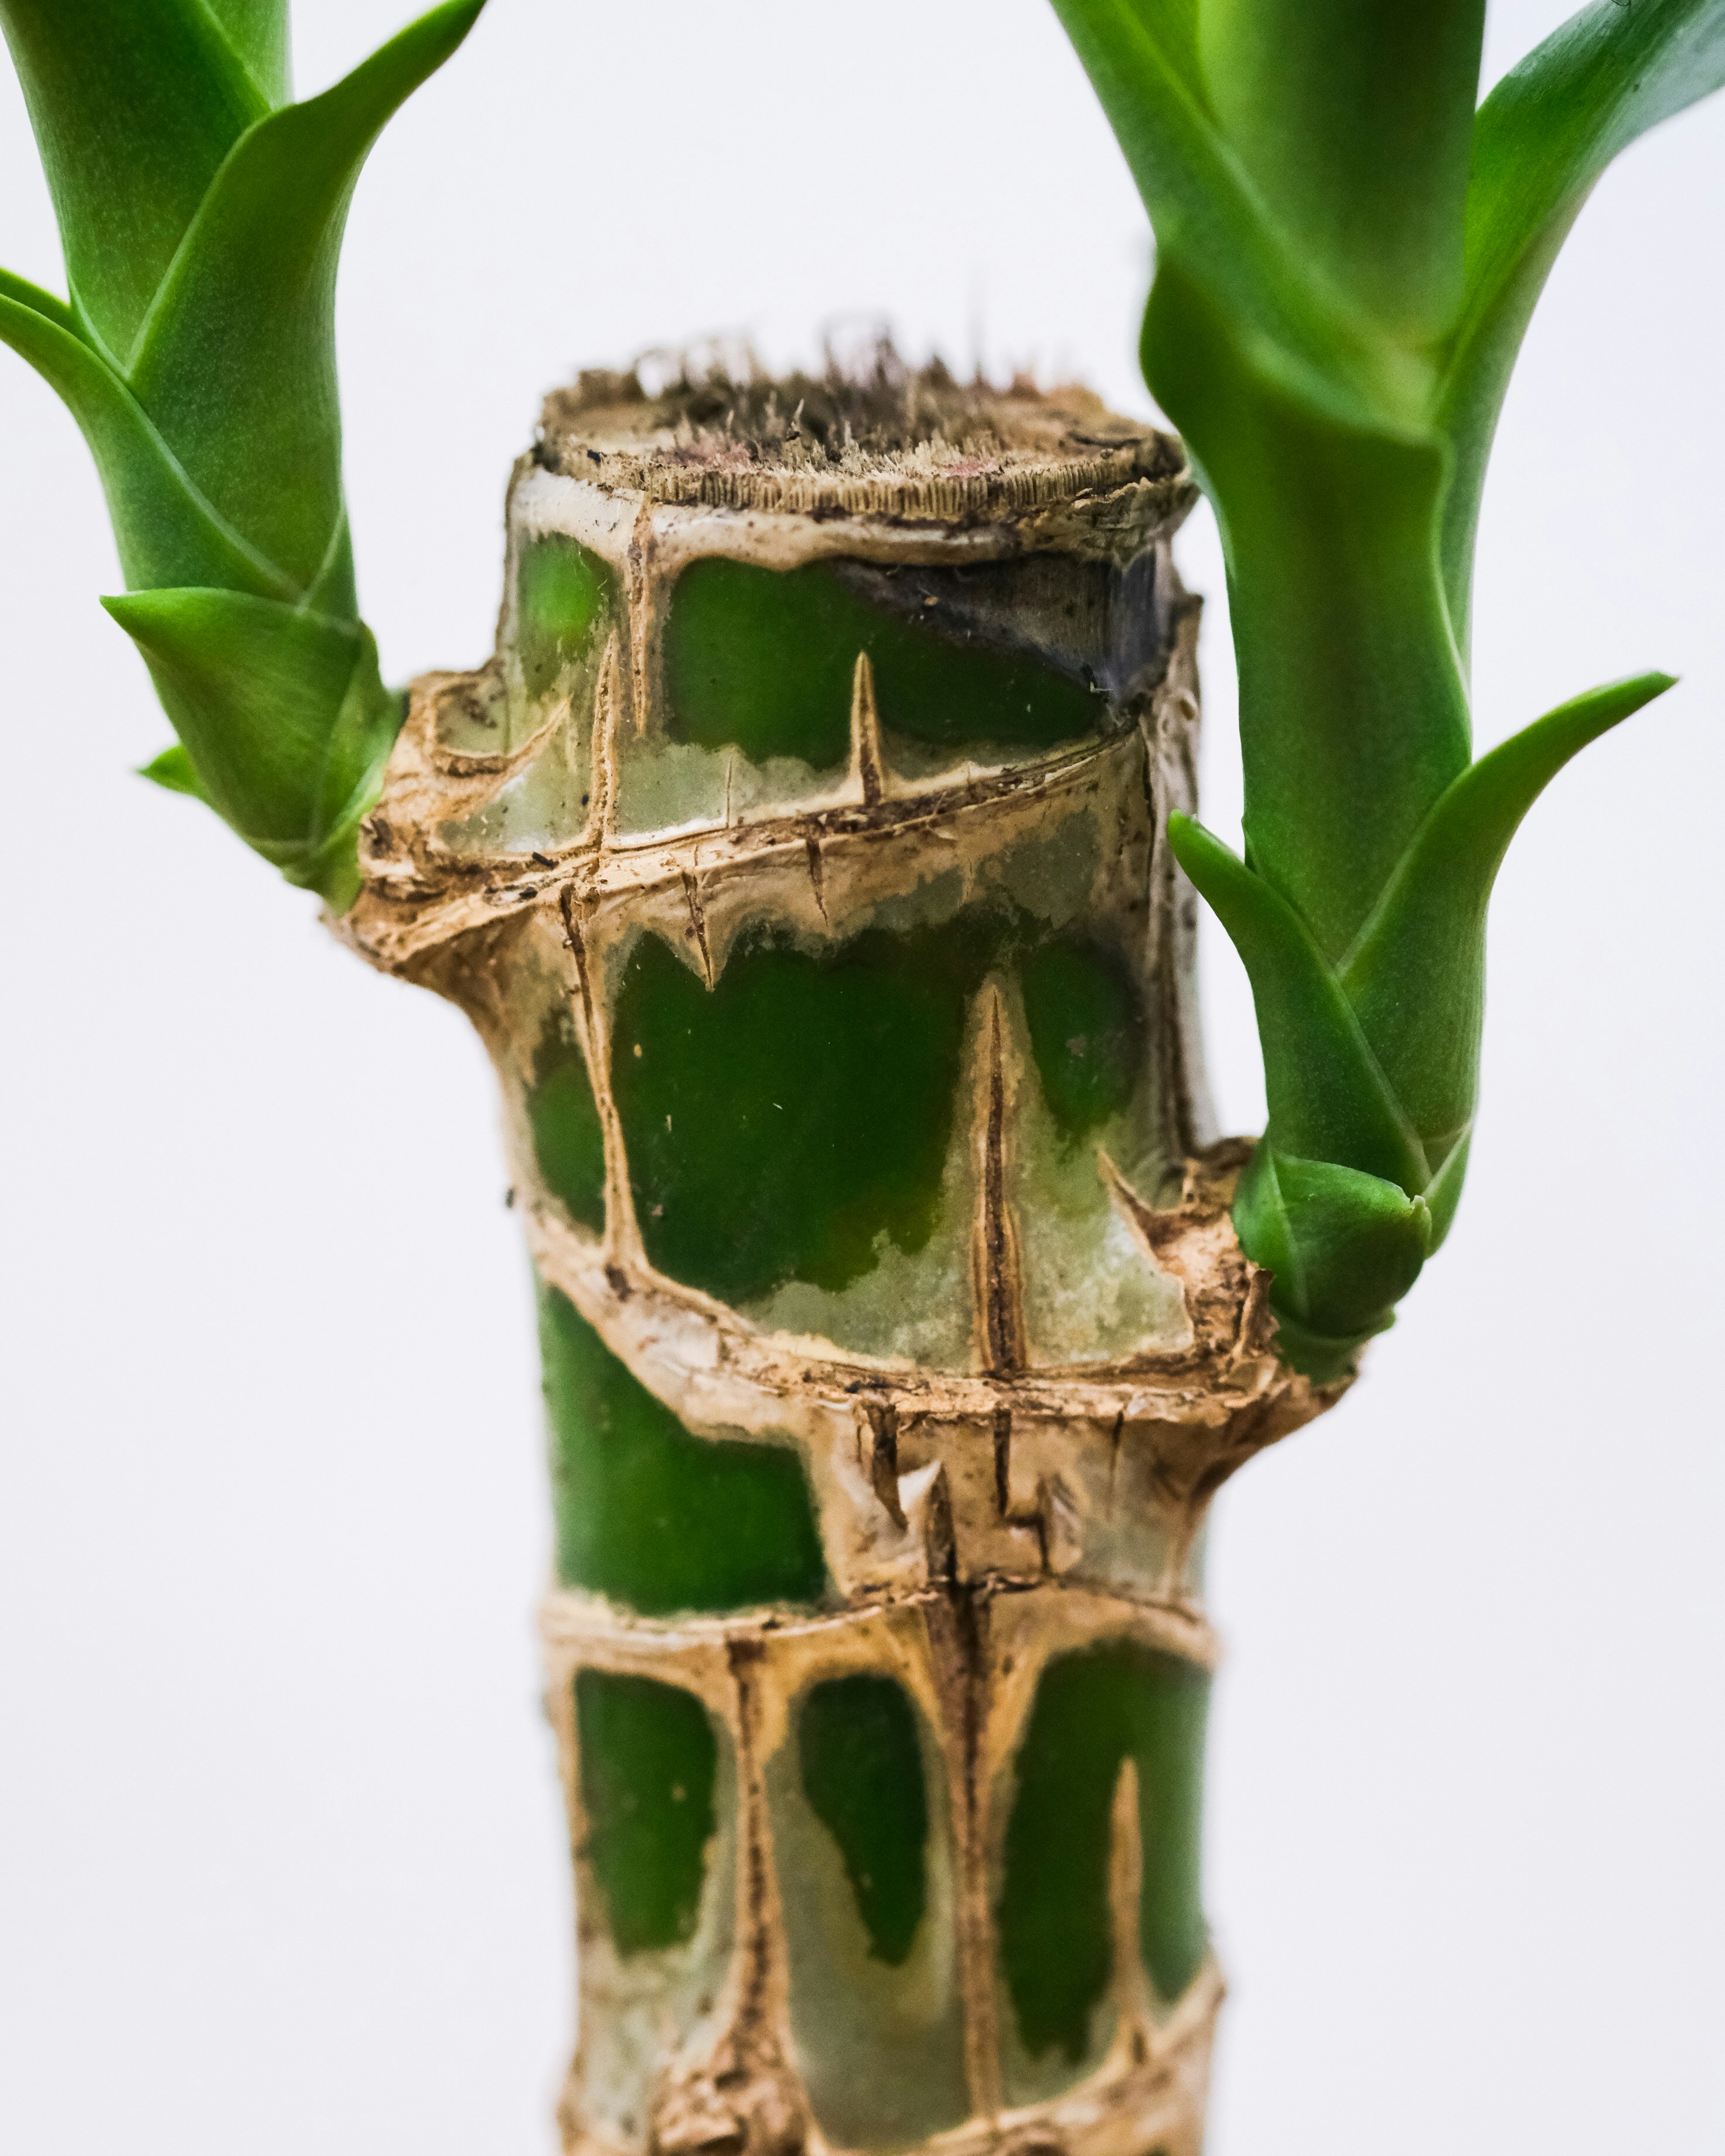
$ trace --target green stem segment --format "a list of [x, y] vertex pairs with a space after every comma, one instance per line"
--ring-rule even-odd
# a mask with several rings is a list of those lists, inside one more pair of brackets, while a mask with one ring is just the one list
[[682, 387], [656, 403], [614, 380], [558, 400], [511, 493], [510, 591], [495, 665], [419, 693], [368, 842], [369, 880], [348, 931], [372, 957], [461, 999], [483, 1029], [506, 1082], [520, 1199], [539, 1273], [558, 1558], [545, 1625], [578, 1871], [583, 2013], [563, 2114], [572, 2148], [993, 2148], [1034, 2128], [1073, 2147], [1197, 2156], [1215, 1983], [1198, 1889], [1201, 1758], [1212, 1642], [1198, 1601], [1197, 1533], [1209, 1494], [1240, 1460], [1325, 1404], [1276, 1357], [1255, 1280], [1221, 1220], [1241, 1153], [1207, 1152], [1190, 985], [1191, 921], [1163, 829], [1191, 800], [1194, 616], [1168, 552], [1190, 491], [1171, 446], [1079, 397], [1004, 396], [883, 368], [870, 381]]

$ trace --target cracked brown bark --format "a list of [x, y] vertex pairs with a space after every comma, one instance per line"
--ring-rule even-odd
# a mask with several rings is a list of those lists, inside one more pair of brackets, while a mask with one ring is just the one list
[[[547, 1597], [544, 1632], [583, 1905], [583, 2035], [562, 2111], [572, 2149], [770, 2152], [935, 2140], [952, 2156], [1034, 2145], [1081, 2156], [1197, 2156], [1218, 1974], [1206, 1959], [1177, 1999], [1154, 1997], [1140, 1947], [1139, 1768], [1125, 1760], [1107, 1818], [1112, 1974], [1095, 2046], [1060, 2087], [1022, 2046], [1000, 1972], [1003, 1840], [1038, 1683], [1059, 1658], [1125, 1642], [1204, 1671], [1214, 1662], [1194, 1553], [1209, 1497], [1243, 1460], [1330, 1403], [1276, 1358], [1265, 1286], [1234, 1243], [1226, 1209], [1245, 1151], [1206, 1130], [1192, 976], [1194, 906], [1163, 836], [1168, 810], [1194, 805], [1196, 609], [1173, 578], [1168, 541], [1192, 495], [1173, 446], [1076, 393], [983, 393], [916, 377], [887, 388], [825, 388], [837, 417], [819, 441], [756, 391], [716, 414], [687, 396], [655, 405], [614, 382], [552, 400], [543, 446], [517, 470], [510, 507], [511, 579], [527, 548], [561, 534], [611, 567], [618, 597], [554, 697], [524, 706], [515, 676], [513, 582], [497, 660], [478, 675], [422, 680], [365, 847], [366, 890], [342, 931], [374, 963], [451, 996], [473, 1017], [503, 1077], [514, 1185], [540, 1274], [696, 1439], [790, 1449], [807, 1475], [831, 1587], [826, 1604], [644, 1615], [616, 1598], [565, 1584]], [[629, 954], [655, 937], [712, 993], [763, 923], [788, 947], [820, 954], [956, 877], [968, 904], [1065, 830], [1104, 834], [1076, 906], [1127, 952], [1148, 1023], [1132, 1162], [1091, 1144], [1077, 1228], [1061, 1229], [1043, 1197], [1074, 1189], [1073, 1146], [1051, 1139], [1014, 975], [992, 962], [969, 1004], [947, 1195], [969, 1191], [944, 1295], [971, 1306], [947, 1350], [914, 1354], [844, 1296], [737, 1306], [649, 1261], [614, 1077], [618, 987]], [[1158, 593], [1162, 633], [1110, 687], [1106, 721], [1087, 737], [1043, 750], [905, 758], [865, 651], [849, 671], [849, 761], [773, 787], [734, 751], [721, 771], [665, 751], [665, 613], [682, 570], [713, 557], [773, 569], [835, 562], [875, 578], [1027, 562], [1050, 588], [1066, 562], [1109, 564], [1122, 589]], [[935, 1734], [944, 1781], [935, 1829], [951, 1872], [945, 1944], [966, 2102], [931, 2136], [833, 2127], [833, 2065], [798, 2006], [786, 1903], [814, 1892], [773, 1785], [811, 1685], [855, 1671], [890, 1674]], [[654, 1678], [698, 1698], [730, 1748], [698, 1932], [660, 1969], [616, 1954], [589, 1918], [593, 1897], [572, 1686], [580, 1670]], [[603, 1229], [583, 1227], [549, 1188], [527, 1125], [536, 1040], [560, 1011], [578, 1040], [603, 1150]], [[1141, 1319], [1139, 1332], [1085, 1325], [1089, 1287]], [[905, 1324], [934, 1279], [927, 1255], [906, 1265]], [[675, 803], [670, 822], [637, 813], [644, 798]]]

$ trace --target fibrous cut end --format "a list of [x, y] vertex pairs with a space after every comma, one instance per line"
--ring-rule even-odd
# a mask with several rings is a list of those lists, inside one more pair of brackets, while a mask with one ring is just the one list
[[1193, 491], [1179, 443], [1143, 422], [1114, 414], [1094, 393], [1077, 385], [1045, 389], [1023, 376], [1002, 387], [979, 378], [959, 382], [938, 359], [914, 368], [882, 342], [849, 364], [830, 357], [822, 372], [771, 377], [746, 357], [639, 362], [629, 372], [592, 372], [546, 399], [536, 455], [544, 468], [670, 503], [799, 512], [845, 512], [953, 523], [1127, 490], [1152, 491], [1163, 516]]

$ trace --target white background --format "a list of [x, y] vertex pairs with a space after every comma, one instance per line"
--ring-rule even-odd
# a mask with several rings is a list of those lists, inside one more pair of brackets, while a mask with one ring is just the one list
[[[0, 354], [5, 886], [0, 1560], [0, 2144], [24, 2156], [543, 2156], [571, 2013], [567, 1874], [530, 1619], [549, 1543], [526, 1263], [503, 1199], [489, 1072], [454, 1012], [365, 973], [213, 819], [126, 775], [167, 737], [133, 652], [94, 602], [118, 582], [96, 486], [71, 424], [22, 365]], [[1209, 1900], [1234, 1988], [1220, 2056], [1211, 2156], [1716, 2156], [1725, 2138], [1725, 1443], [1719, 1404], [1721, 868], [1725, 101], [1644, 142], [1602, 187], [1553, 280], [1506, 415], [1482, 540], [1476, 678], [1485, 741], [1593, 682], [1662, 665], [1685, 682], [1562, 778], [1516, 845], [1496, 904], [1483, 1121], [1459, 1228], [1348, 1404], [1224, 1493], [1214, 1534], [1214, 1597], [1232, 1650], [1217, 1697]], [[869, 5], [495, 0], [466, 49], [387, 135], [357, 198], [340, 303], [351, 484], [364, 601], [393, 678], [483, 656], [498, 595], [501, 489], [544, 390], [587, 363], [713, 330], [746, 330], [774, 361], [806, 357], [835, 316], [888, 315], [909, 349], [1087, 375], [1125, 407], [1143, 408], [1131, 354], [1148, 255], [1141, 210], [1044, 0], [871, 0]], [[1209, 819], [1238, 826], [1230, 666], [1214, 533], [1199, 523], [1184, 542], [1188, 579], [1209, 592]], [[53, 232], [11, 84], [0, 90], [0, 256], [56, 283]], [[402, 0], [301, 0], [298, 80], [320, 88], [397, 23]], [[1248, 1002], [1218, 938], [1207, 952], [1219, 1095], [1236, 1127], [1260, 1113]], [[1566, 11], [1516, 0], [1493, 20], [1494, 73]]]

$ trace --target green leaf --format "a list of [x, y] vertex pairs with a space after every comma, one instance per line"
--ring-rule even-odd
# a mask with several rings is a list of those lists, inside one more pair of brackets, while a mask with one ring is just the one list
[[271, 115], [247, 132], [215, 179], [151, 314], [130, 376], [135, 393], [199, 485], [255, 546], [282, 566], [301, 592], [321, 582], [329, 610], [352, 612], [352, 592], [331, 590], [326, 567], [341, 532], [339, 413], [335, 370], [333, 314], [338, 249], [353, 187], [367, 152], [392, 113], [463, 40], [484, 0], [448, 0], [404, 30], [325, 95]]
[[85, 341], [83, 329], [70, 308], [63, 301], [13, 274], [0, 269], [0, 298], [42, 316], [45, 321], [80, 342]]
[[1266, 340], [1242, 329], [1183, 249], [1163, 251], [1144, 323], [1146, 378], [1178, 425], [1217, 508], [1224, 542], [1238, 662], [1247, 845], [1253, 868], [1293, 904], [1331, 958], [1347, 951], [1424, 815], [1469, 759], [1469, 712], [1438, 573], [1435, 532], [1448, 464], [1443, 443], [1430, 433], [1373, 424]]
[[1293, 251], [1234, 146], [1224, 136], [1209, 102], [1199, 51], [1197, 0], [1052, 0], [1094, 86], [1147, 207], [1163, 257], [1177, 245], [1203, 265], [1230, 313], [1330, 378], [1334, 393], [1352, 396], [1368, 411], [1401, 411], [1413, 393], [1385, 357], [1373, 325], [1352, 310], [1339, 290], [1322, 291]]
[[1201, 825], [1178, 814], [1169, 819], [1169, 839], [1180, 865], [1215, 913], [1239, 952], [1250, 982], [1265, 1058], [1270, 1131], [1276, 1147], [1292, 1154], [1346, 1163], [1412, 1194], [1425, 1187], [1430, 1168], [1337, 981], [1304, 925], [1288, 903]]
[[102, 603], [138, 644], [207, 798], [250, 845], [280, 868], [290, 881], [316, 889], [337, 906], [350, 901], [357, 886], [356, 837], [358, 823], [375, 800], [402, 716], [402, 701], [382, 687], [372, 634], [362, 625], [221, 589], [144, 592]]
[[273, 107], [287, 102], [290, 95], [289, 22], [287, 0], [203, 0], [203, 4], [216, 22], [266, 102]]
[[1384, 1073], [1432, 1159], [1442, 1159], [1465, 1133], [1473, 1115], [1483, 1007], [1486, 912], [1493, 882], [1515, 830], [1546, 784], [1579, 749], [1672, 686], [1672, 677], [1656, 672], [1595, 690], [1553, 711], [1482, 757], [1454, 781], [1425, 821], [1339, 975], [1341, 985]]
[[116, 363], [123, 367], [154, 295], [216, 172], [234, 142], [267, 109], [266, 100], [213, 15], [198, 0], [0, 0], [0, 17], [18, 71], [58, 218], [74, 305]]
[[1345, 965], [1333, 972], [1291, 907], [1201, 827], [1178, 815], [1168, 825], [1175, 855], [1236, 945], [1252, 984], [1269, 1093], [1269, 1127], [1235, 1201], [1235, 1223], [1246, 1254], [1276, 1275], [1271, 1301], [1283, 1324], [1281, 1347], [1295, 1366], [1315, 1376], [1339, 1375], [1449, 1232], [1466, 1171], [1476, 1091], [1483, 995], [1485, 921], [1492, 883], [1516, 828], [1545, 784], [1579, 749], [1671, 686], [1670, 676], [1650, 674], [1573, 700], [1482, 758], [1450, 784], [1414, 838]]
[[196, 488], [122, 381], [68, 323], [64, 307], [40, 293], [28, 300], [18, 295], [33, 290], [8, 278], [0, 296], [0, 338], [30, 362], [64, 401], [85, 436], [102, 481], [127, 583], [136, 588], [157, 584], [224, 585], [264, 597], [296, 597], [290, 581], [228, 525]]
[[1484, 15], [1484, 0], [1201, 0], [1199, 46], [1210, 103], [1237, 157], [1296, 255], [1401, 340], [1420, 342], [1450, 328], [1461, 299], [1463, 218]]
[[1256, 265], [1268, 283], [1284, 273], [1275, 257], [1276, 244], [1247, 176], [1220, 135], [1207, 102], [1197, 51], [1197, 0], [1052, 0], [1055, 9], [1093, 83], [1161, 240], [1178, 226], [1196, 245], [1206, 244], [1226, 264]]
[[1634, 135], [1725, 79], [1725, 0], [1610, 0], [1586, 10], [1507, 79], [1475, 115], [1482, 0], [1053, 0], [1107, 110], [1156, 228], [1159, 264], [1143, 326], [1143, 369], [1218, 511], [1240, 671], [1246, 860], [1175, 818], [1173, 850], [1233, 938], [1251, 978], [1269, 1086], [1270, 1126], [1235, 1214], [1248, 1250], [1277, 1272], [1273, 1301], [1301, 1367], [1343, 1368], [1449, 1228], [1466, 1169], [1476, 1086], [1486, 902], [1504, 846], [1538, 790], [1575, 748], [1665, 685], [1655, 676], [1579, 701], [1472, 767], [1461, 619], [1484, 457], [1517, 341], [1563, 233], [1599, 169]]
[[1426, 1200], [1392, 1183], [1327, 1161], [1300, 1158], [1274, 1147], [1266, 1138], [1255, 1150], [1241, 1181], [1232, 1217], [1244, 1250], [1275, 1275], [1272, 1301], [1281, 1324], [1281, 1348], [1295, 1366], [1322, 1380], [1345, 1373], [1364, 1342], [1392, 1323], [1393, 1307], [1414, 1284], [1433, 1245], [1432, 1222]]
[[214, 807], [184, 747], [176, 742], [162, 751], [147, 764], [138, 767], [137, 774], [165, 790], [196, 798], [208, 806]]
[[1725, 84], [1725, 0], [1598, 0], [1568, 21], [1497, 85], [1478, 113], [1467, 210], [1464, 313], [1447, 356], [1436, 408], [1440, 423], [1454, 446], [1456, 471], [1445, 516], [1444, 562], [1452, 618], [1465, 635], [1476, 529], [1491, 442], [1522, 337], [1560, 246], [1595, 182], [1618, 153], [1648, 129]]
[[1439, 1250], [1450, 1229], [1463, 1185], [1471, 1149], [1471, 1125], [1456, 1140], [1424, 1194], [1432, 1217], [1431, 1252]]
[[154, 783], [205, 799], [289, 877], [345, 906], [357, 888], [357, 837], [400, 723], [401, 701], [382, 687], [371, 634], [357, 621], [350, 535], [342, 497], [332, 327], [336, 261], [348, 204], [366, 154], [400, 101], [460, 44], [484, 0], [445, 0], [320, 97], [289, 107], [286, 0], [0, 0], [53, 189], [72, 283], [70, 305], [0, 272], [0, 333], [63, 397], [87, 439], [102, 479], [131, 597], [106, 603], [141, 648], [182, 743], [146, 768]]

